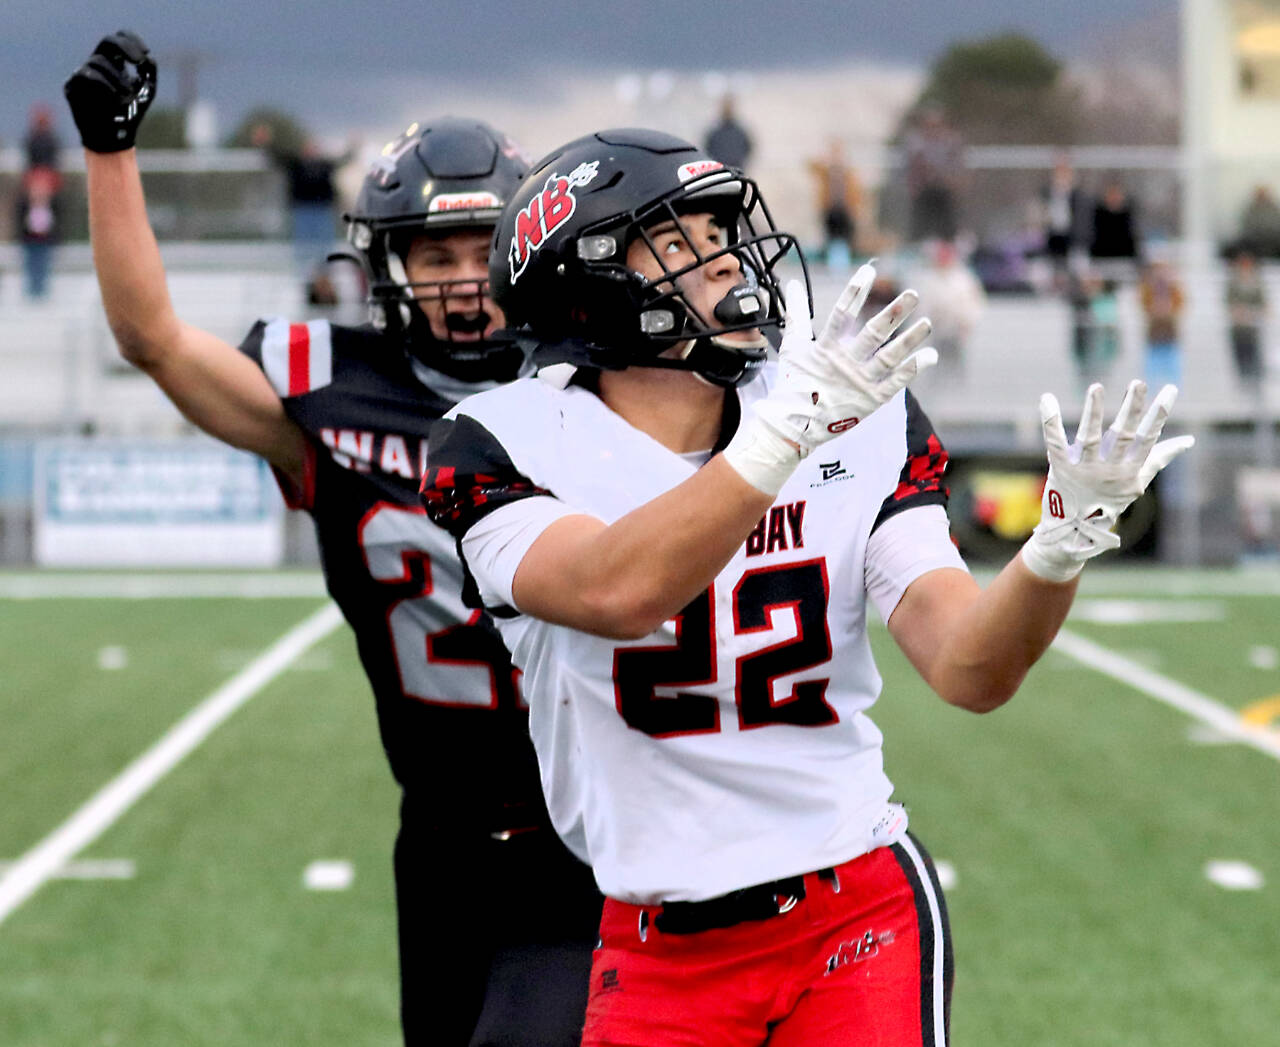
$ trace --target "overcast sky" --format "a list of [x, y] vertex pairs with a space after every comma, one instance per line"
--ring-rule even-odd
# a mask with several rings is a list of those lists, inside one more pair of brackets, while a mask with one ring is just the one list
[[184, 52], [198, 55], [198, 94], [215, 105], [223, 134], [252, 106], [263, 102], [292, 111], [314, 130], [340, 133], [377, 122], [390, 94], [417, 93], [427, 107], [433, 92], [529, 86], [587, 71], [645, 72], [658, 68], [723, 71], [827, 66], [857, 60], [925, 66], [953, 41], [1013, 29], [1032, 35], [1063, 59], [1096, 55], [1122, 41], [1157, 42], [1168, 53], [1177, 28], [1177, 0], [974, 0], [960, 3], [864, 2], [860, 0], [632, 0], [628, 2], [515, 0], [397, 2], [393, 0], [308, 0], [291, 5], [265, 0], [0, 0], [0, 140], [10, 146], [20, 139], [31, 101], [56, 101], [59, 127], [69, 145], [75, 132], [61, 99], [61, 83], [106, 32], [125, 26], [144, 36], [162, 65], [158, 105], [178, 103], [178, 59]]

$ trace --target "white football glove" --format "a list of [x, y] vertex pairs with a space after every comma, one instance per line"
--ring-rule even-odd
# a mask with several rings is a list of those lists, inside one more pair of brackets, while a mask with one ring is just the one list
[[785, 291], [786, 325], [779, 352], [779, 381], [762, 400], [756, 402], [723, 453], [727, 461], [750, 483], [764, 493], [776, 494], [802, 459], [820, 445], [853, 427], [890, 399], [921, 372], [938, 361], [934, 348], [917, 349], [931, 333], [931, 323], [923, 318], [885, 344], [917, 304], [918, 296], [908, 289], [858, 330], [855, 324], [876, 276], [872, 265], [861, 266], [843, 290], [820, 336], [814, 340], [804, 285], [798, 280], [789, 281]]
[[1147, 387], [1142, 380], [1131, 381], [1113, 425], [1102, 434], [1103, 386], [1095, 383], [1088, 388], [1075, 442], [1068, 445], [1057, 399], [1049, 393], [1042, 396], [1039, 405], [1049, 464], [1040, 521], [1021, 551], [1023, 562], [1035, 574], [1052, 582], [1067, 582], [1076, 576], [1088, 559], [1121, 544], [1113, 528], [1120, 514], [1143, 493], [1160, 470], [1194, 443], [1194, 436], [1183, 436], [1158, 442], [1178, 391], [1175, 385], [1165, 385], [1144, 415]]

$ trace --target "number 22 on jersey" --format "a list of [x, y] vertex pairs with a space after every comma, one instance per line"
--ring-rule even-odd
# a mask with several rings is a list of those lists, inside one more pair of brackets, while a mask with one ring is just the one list
[[496, 708], [520, 701], [516, 677], [505, 649], [493, 630], [481, 624], [481, 612], [464, 606], [461, 593], [462, 573], [450, 536], [427, 521], [424, 510], [380, 502], [366, 515], [359, 526], [359, 540], [370, 575], [379, 582], [403, 587], [407, 595], [388, 605], [387, 624], [402, 689], [407, 696], [433, 704], [460, 707]]
[[[824, 694], [830, 680], [823, 678], [795, 681], [788, 696], [775, 701], [773, 684], [781, 677], [820, 666], [831, 659], [832, 650], [827, 621], [829, 589], [824, 559], [746, 570], [731, 594], [734, 635], [771, 632], [771, 615], [791, 613], [795, 622], [794, 636], [737, 658], [735, 696], [741, 730], [776, 724], [819, 727], [839, 720]], [[656, 737], [719, 731], [720, 705], [715, 696], [677, 690], [674, 696], [660, 695], [657, 689], [710, 684], [716, 679], [716, 628], [712, 587], [695, 598], [675, 619], [675, 645], [618, 648], [614, 672], [616, 707], [628, 725]]]

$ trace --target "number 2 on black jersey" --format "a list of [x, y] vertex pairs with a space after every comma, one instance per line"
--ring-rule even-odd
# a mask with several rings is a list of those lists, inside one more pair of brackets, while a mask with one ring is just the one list
[[[782, 676], [825, 664], [833, 655], [827, 622], [828, 589], [824, 560], [750, 570], [743, 575], [733, 593], [734, 628], [738, 635], [771, 628], [771, 613], [790, 609], [796, 621], [795, 637], [738, 658], [736, 686], [740, 728], [747, 729], [773, 724], [819, 726], [837, 722], [837, 715], [824, 698], [829, 679], [822, 678], [795, 682], [790, 697], [774, 702], [773, 682]], [[658, 695], [657, 687], [692, 686], [714, 682], [716, 668], [713, 590], [709, 588], [693, 600], [676, 618], [676, 644], [657, 647], [624, 647], [615, 653], [614, 673], [617, 708], [629, 726], [656, 737], [719, 731], [719, 705], [714, 697], [680, 690], [673, 696]]]
[[381, 502], [366, 515], [359, 528], [359, 539], [371, 577], [384, 584], [416, 586], [387, 610], [387, 627], [402, 690], [407, 696], [432, 704], [489, 708], [512, 704], [517, 696], [508, 654], [495, 633], [479, 624], [480, 613], [463, 605], [460, 571], [449, 537], [429, 523], [423, 510]]

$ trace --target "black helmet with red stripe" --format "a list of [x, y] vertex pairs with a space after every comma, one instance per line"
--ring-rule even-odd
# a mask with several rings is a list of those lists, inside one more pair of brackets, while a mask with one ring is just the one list
[[[555, 150], [536, 164], [500, 217], [490, 258], [490, 291], [512, 327], [524, 331], [538, 343], [535, 360], [541, 364], [564, 361], [604, 369], [647, 366], [690, 370], [717, 384], [732, 386], [748, 380], [763, 364], [768, 346], [766, 335], [783, 323], [783, 304], [775, 268], [788, 256], [808, 275], [794, 237], [777, 229], [755, 183], [687, 142], [658, 131], [619, 128], [588, 135]], [[710, 212], [727, 235], [720, 248], [695, 254], [694, 263], [672, 271], [658, 256], [664, 275], [648, 279], [625, 264], [628, 245], [641, 238], [653, 245], [647, 230], [679, 220], [682, 215]], [[680, 277], [724, 254], [736, 256], [743, 278], [705, 315], [681, 292]], [[756, 336], [722, 337], [733, 332], [755, 332]]]
[[[346, 215], [348, 239], [359, 254], [368, 278], [371, 321], [380, 329], [404, 334], [409, 352], [427, 366], [464, 382], [514, 378], [523, 360], [523, 352], [509, 341], [476, 336], [492, 326], [495, 311], [483, 280], [411, 280], [405, 266], [410, 247], [421, 237], [445, 239], [454, 233], [474, 230], [489, 236], [505, 205], [511, 200], [528, 166], [513, 140], [480, 120], [446, 117], [427, 123], [414, 123], [401, 136], [386, 145], [366, 176], [352, 212]], [[422, 307], [441, 302], [436, 332]]]

